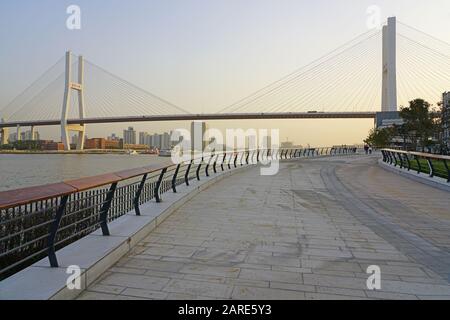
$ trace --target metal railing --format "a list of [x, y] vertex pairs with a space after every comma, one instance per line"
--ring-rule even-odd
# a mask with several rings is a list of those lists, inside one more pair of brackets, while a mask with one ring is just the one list
[[382, 149], [383, 162], [408, 171], [414, 170], [419, 174], [423, 173], [433, 177], [437, 176], [446, 179], [449, 184], [450, 182], [450, 172], [449, 168], [450, 164], [450, 156], [438, 155], [426, 153], [405, 151], [393, 149]]
[[51, 267], [58, 267], [57, 250], [101, 228], [103, 236], [110, 236], [108, 223], [134, 210], [136, 215], [140, 215], [140, 205], [152, 201], [161, 202], [163, 194], [170, 191], [177, 192], [177, 187], [183, 184], [187, 186], [217, 173], [232, 170], [239, 167], [261, 163], [262, 161], [306, 157], [330, 156], [356, 153], [356, 148], [350, 147], [332, 148], [280, 149], [276, 151], [266, 149], [220, 152], [179, 164], [164, 166], [151, 166], [36, 187], [0, 192], [0, 280], [47, 256]]

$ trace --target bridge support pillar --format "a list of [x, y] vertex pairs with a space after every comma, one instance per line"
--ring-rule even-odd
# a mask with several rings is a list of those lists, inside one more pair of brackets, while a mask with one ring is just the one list
[[389, 17], [387, 26], [384, 26], [382, 31], [383, 35], [382, 45], [383, 49], [382, 57], [383, 61], [382, 78], [382, 112], [390, 112], [397, 111], [397, 92], [396, 69], [396, 17]]
[[[8, 144], [9, 136], [9, 129], [5, 127], [6, 128], [0, 128], [0, 132], [1, 138], [0, 142], [2, 146], [3, 145]], [[0, 122], [4, 123], [6, 121], [2, 118], [0, 121]]]
[[16, 139], [17, 141], [21, 141], [21, 129], [20, 125], [17, 125], [16, 134], [17, 135]]
[[8, 128], [2, 128], [0, 129], [1, 139], [1, 145], [5, 145], [8, 144], [9, 136], [9, 132]]
[[30, 137], [32, 141], [35, 141], [36, 140], [36, 136], [35, 127], [33, 126], [31, 126], [30, 131]]
[[71, 94], [72, 90], [77, 91], [78, 95], [78, 101], [79, 119], [84, 119], [84, 94], [83, 90], [84, 70], [84, 61], [82, 56], [79, 56], [78, 61], [78, 82], [72, 82], [71, 52], [69, 50], [66, 54], [65, 85], [64, 99], [63, 103], [61, 123], [61, 138], [66, 150], [71, 150], [70, 141], [70, 132], [74, 131], [78, 133], [78, 136], [76, 150], [84, 150], [84, 140], [86, 129], [84, 124], [68, 124], [67, 122], [70, 108]]

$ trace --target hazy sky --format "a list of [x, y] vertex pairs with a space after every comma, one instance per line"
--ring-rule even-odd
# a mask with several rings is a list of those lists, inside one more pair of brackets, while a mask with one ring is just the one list
[[[70, 49], [127, 80], [192, 112], [215, 112], [279, 78], [366, 31], [367, 9], [371, 4], [381, 7], [383, 18], [395, 15], [402, 21], [450, 43], [450, 1], [446, 0], [315, 0], [133, 0], [129, 1], [117, 0], [64, 1], [60, 0], [5, 0], [0, 2], [0, 109]], [[269, 125], [282, 128], [281, 136], [284, 141], [288, 137], [298, 143], [325, 144], [358, 142], [372, 125], [371, 121], [350, 121], [336, 120], [332, 122], [304, 120], [305, 121], [259, 122], [257, 126]], [[66, 28], [66, 8], [72, 4], [80, 5], [82, 12], [82, 30], [71, 31]], [[106, 134], [112, 131], [119, 133], [124, 126], [99, 126], [90, 129], [89, 136]], [[139, 124], [137, 130], [154, 131], [172, 128], [174, 124], [167, 125]], [[234, 126], [253, 126], [247, 123], [233, 123]]]

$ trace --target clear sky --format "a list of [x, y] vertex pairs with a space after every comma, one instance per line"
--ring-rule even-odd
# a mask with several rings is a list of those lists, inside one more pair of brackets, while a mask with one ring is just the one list
[[[0, 1], [0, 108], [4, 106], [69, 49], [78, 54], [82, 54], [90, 60], [139, 86], [164, 98], [192, 112], [214, 112], [232, 103], [366, 31], [367, 7], [378, 4], [384, 17], [395, 15], [402, 21], [450, 43], [450, 0], [315, 0], [130, 0], [70, 0], [27, 0], [13, 1]], [[297, 143], [328, 144], [341, 142], [348, 143], [360, 141], [372, 125], [371, 121], [334, 121], [331, 129], [328, 121], [307, 121], [270, 123], [283, 128], [282, 139], [289, 138]], [[82, 30], [71, 31], [66, 28], [66, 8], [72, 4], [80, 5], [82, 12]], [[113, 128], [100, 126], [92, 130], [90, 136], [119, 132], [125, 124]], [[169, 126], [138, 124], [137, 129], [151, 132], [173, 127]], [[330, 139], [330, 130], [336, 133]], [[246, 122], [241, 126], [252, 126]]]

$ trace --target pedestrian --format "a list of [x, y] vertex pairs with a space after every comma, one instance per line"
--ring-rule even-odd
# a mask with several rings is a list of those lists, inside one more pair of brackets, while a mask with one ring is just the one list
[[364, 146], [365, 153], [367, 156], [369, 148], [369, 147], [366, 143]]

